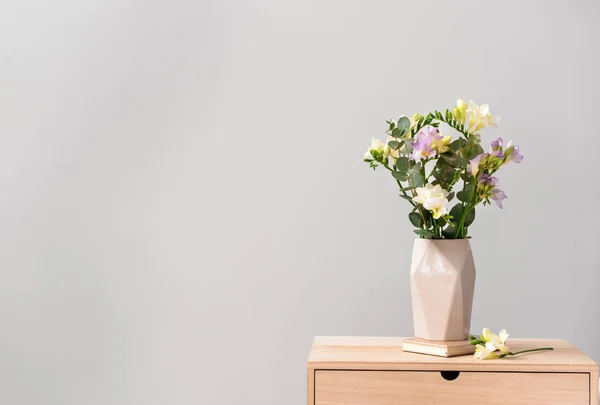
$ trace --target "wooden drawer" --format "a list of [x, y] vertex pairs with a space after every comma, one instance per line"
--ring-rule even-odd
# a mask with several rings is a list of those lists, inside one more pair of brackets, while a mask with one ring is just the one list
[[555, 350], [495, 360], [476, 360], [472, 355], [447, 358], [404, 352], [402, 348], [402, 338], [390, 337], [316, 337], [311, 348], [307, 364], [307, 405], [513, 405], [598, 405], [598, 364], [563, 339], [511, 339], [511, 348], [515, 351], [538, 347], [551, 347]]
[[314, 405], [430, 405], [434, 404], [455, 405], [505, 405], [510, 404], [533, 405], [590, 405], [590, 373], [564, 373], [542, 372], [535, 373], [519, 372], [488, 372], [466, 371], [458, 373], [434, 371], [372, 371], [350, 370], [315, 370]]

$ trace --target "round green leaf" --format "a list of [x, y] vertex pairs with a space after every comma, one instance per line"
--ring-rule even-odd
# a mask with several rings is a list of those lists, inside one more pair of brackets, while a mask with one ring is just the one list
[[454, 239], [455, 237], [456, 231], [456, 227], [452, 226], [452, 224], [449, 225], [449, 226], [445, 228], [442, 232], [442, 235], [447, 239]]
[[422, 175], [419, 173], [411, 173], [410, 176], [410, 181], [414, 187], [421, 187], [424, 185], [424, 181]]
[[470, 226], [473, 222], [475, 218], [475, 208], [473, 208], [467, 212], [465, 219], [464, 226], [466, 227]]
[[468, 202], [469, 199], [471, 195], [472, 185], [471, 183], [466, 183], [462, 191], [459, 191], [456, 195], [458, 199], [459, 200], [463, 202]]
[[410, 128], [410, 118], [404, 116], [398, 119], [397, 128], [398, 129], [405, 135], [409, 132]]
[[448, 145], [451, 151], [456, 152], [457, 152], [464, 147], [464, 146], [467, 142], [466, 140], [462, 138], [459, 138], [452, 142]]
[[407, 174], [409, 165], [409, 161], [408, 157], [403, 156], [398, 158], [395, 165], [397, 170], [403, 174]]
[[397, 180], [401, 182], [405, 181], [408, 179], [408, 175], [405, 173], [400, 172], [396, 171], [392, 171], [391, 173], [393, 177]]
[[396, 128], [394, 128], [391, 133], [391, 136], [395, 138], [401, 138], [405, 135], [404, 134], [400, 129]]
[[484, 151], [480, 144], [476, 143], [475, 143], [465, 146], [462, 150], [462, 154], [465, 159], [470, 160], [471, 160], [480, 154], [484, 153]]
[[408, 214], [411, 224], [418, 228], [422, 228], [423, 224], [423, 219], [419, 213], [417, 212], [412, 212]]
[[463, 211], [463, 207], [461, 203], [458, 203], [451, 209], [449, 214], [453, 217], [452, 219], [452, 223], [454, 224], [458, 224], [462, 215]]

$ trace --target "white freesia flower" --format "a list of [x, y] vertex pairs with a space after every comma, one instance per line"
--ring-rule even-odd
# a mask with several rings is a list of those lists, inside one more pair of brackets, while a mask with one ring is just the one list
[[432, 212], [434, 218], [437, 219], [449, 212], [447, 207], [448, 201], [447, 199], [448, 191], [442, 188], [439, 184], [434, 186], [431, 184], [426, 184], [425, 187], [416, 187], [417, 196], [412, 200], [423, 205], [428, 210]]
[[496, 348], [488, 341], [485, 346], [480, 344], [476, 345], [476, 350], [473, 356], [477, 359], [482, 360], [496, 359], [499, 358], [499, 354], [496, 352]]
[[469, 103], [469, 107], [466, 111], [470, 113], [469, 117], [469, 121], [468, 130], [474, 133], [485, 127], [492, 126], [497, 127], [497, 123], [501, 118], [497, 116], [492, 116], [489, 109], [489, 105], [486, 104], [479, 106], [471, 100]]
[[442, 216], [448, 214], [449, 211], [447, 207], [448, 201], [446, 198], [435, 198], [429, 200], [427, 204], [424, 205], [425, 208], [432, 212], [434, 219], [438, 219]]
[[510, 348], [505, 344], [507, 339], [509, 335], [505, 329], [501, 330], [498, 335], [492, 333], [488, 328], [484, 328], [482, 334], [483, 339], [487, 342], [486, 346], [489, 344], [497, 350], [501, 351], [502, 353], [507, 354], [510, 352]]
[[370, 159], [374, 158], [373, 154], [370, 152], [374, 150], [382, 154], [384, 153], [384, 143], [380, 140], [374, 137], [372, 137], [372, 143], [368, 150], [367, 151], [364, 156], [364, 158]]
[[506, 344], [509, 335], [504, 328], [498, 335], [493, 334], [488, 328], [484, 328], [482, 334], [479, 338], [469, 335], [470, 344], [476, 344], [476, 350], [474, 355], [475, 359], [485, 360], [490, 359], [500, 359], [509, 356], [515, 356], [527, 353], [551, 350], [554, 348], [550, 347], [545, 347], [521, 350], [513, 353]]

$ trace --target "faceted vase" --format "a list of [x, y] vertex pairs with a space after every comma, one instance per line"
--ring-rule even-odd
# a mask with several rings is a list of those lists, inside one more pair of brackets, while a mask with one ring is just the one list
[[414, 328], [415, 336], [423, 339], [441, 341], [465, 340], [469, 334], [475, 281], [475, 268], [469, 240], [465, 239], [416, 239], [414, 243], [411, 268], [411, 288]]

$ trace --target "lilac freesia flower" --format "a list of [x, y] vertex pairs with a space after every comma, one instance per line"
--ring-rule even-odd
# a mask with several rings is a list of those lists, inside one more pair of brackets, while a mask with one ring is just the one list
[[431, 126], [426, 126], [417, 133], [414, 140], [411, 144], [413, 151], [411, 155], [411, 159], [418, 161], [424, 158], [431, 158], [435, 156], [436, 152], [432, 147], [432, 143], [436, 140], [440, 140], [443, 138], [435, 127]]
[[491, 145], [490, 154], [495, 157], [499, 158], [503, 158], [504, 157], [503, 150], [503, 139], [501, 138], [497, 138], [496, 140], [492, 141]]
[[519, 147], [517, 146], [511, 146], [511, 142], [510, 141], [504, 154], [506, 158], [505, 162], [503, 164], [513, 161], [516, 163], [520, 163], [523, 159], [523, 157], [519, 152]]
[[480, 176], [479, 180], [479, 184], [482, 186], [488, 186], [495, 187], [498, 181], [498, 178], [485, 173]]
[[486, 161], [490, 155], [487, 153], [483, 153], [478, 155], [474, 158], [471, 161], [470, 159], [467, 169], [474, 177], [479, 171], [479, 167], [481, 163]]
[[495, 201], [499, 208], [503, 209], [503, 206], [502, 201], [508, 197], [501, 189], [497, 188], [496, 188], [492, 190], [492, 194], [491, 198]]

